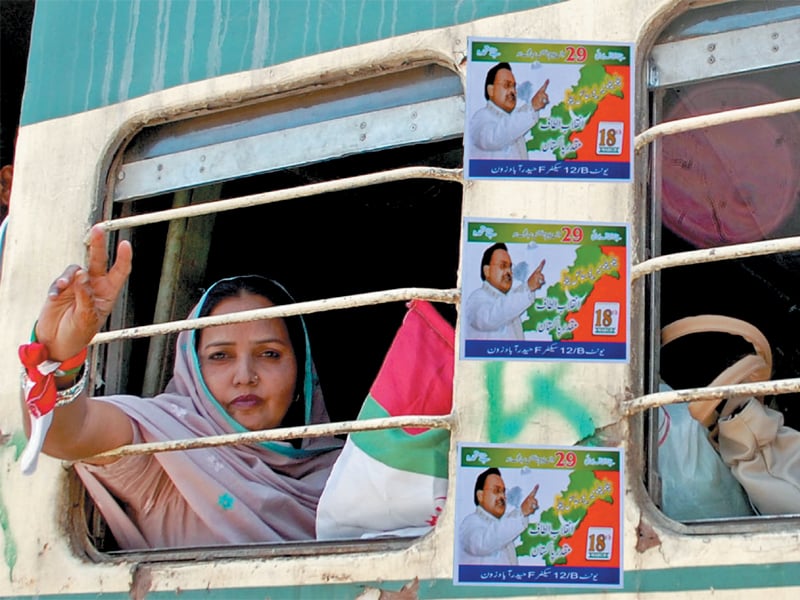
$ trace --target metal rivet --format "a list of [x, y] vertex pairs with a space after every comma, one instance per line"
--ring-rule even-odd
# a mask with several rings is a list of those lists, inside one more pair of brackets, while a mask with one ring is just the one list
[[121, 171], [118, 172], [117, 179], [121, 181], [124, 180], [125, 176], [125, 172], [121, 170]]
[[360, 133], [359, 140], [361, 141], [365, 141], [366, 137], [366, 135], [362, 133], [361, 135]]
[[715, 61], [715, 57], [713, 55], [708, 57], [708, 61], [706, 61], [710, 64], [713, 64]]
[[366, 122], [363, 122], [363, 120], [360, 124], [360, 128], [363, 129], [367, 128], [366, 127]]
[[716, 48], [716, 44], [714, 43], [709, 43], [707, 47], [707, 49], [709, 52], [713, 52]]

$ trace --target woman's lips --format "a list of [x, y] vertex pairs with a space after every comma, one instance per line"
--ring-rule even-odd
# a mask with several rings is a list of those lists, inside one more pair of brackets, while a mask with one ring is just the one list
[[249, 394], [247, 395], [242, 395], [234, 398], [230, 404], [231, 407], [235, 408], [244, 409], [253, 407], [261, 402], [261, 398], [253, 394]]

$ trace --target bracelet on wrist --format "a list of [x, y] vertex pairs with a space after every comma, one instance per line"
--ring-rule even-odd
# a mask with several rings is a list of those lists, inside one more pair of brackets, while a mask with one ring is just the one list
[[[55, 395], [56, 399], [54, 407], [62, 407], [74, 401], [85, 390], [87, 382], [88, 366], [88, 360], [79, 370], [80, 376], [71, 386], [63, 390], [57, 390]], [[27, 370], [23, 367], [21, 373], [21, 382], [23, 390], [28, 390], [34, 385], [29, 376]]]
[[[19, 346], [19, 356], [23, 366], [22, 386], [28, 410], [34, 418], [41, 418], [58, 406], [62, 406], [75, 400], [85, 388], [88, 366], [86, 366], [87, 348], [82, 349], [78, 354], [60, 362], [49, 359], [48, 347], [37, 341]], [[78, 380], [66, 390], [58, 391], [56, 387], [55, 378], [71, 377], [78, 376]], [[35, 337], [35, 325], [31, 336]]]
[[80, 375], [75, 383], [65, 390], [58, 390], [56, 396], [56, 402], [55, 407], [59, 407], [64, 406], [72, 402], [85, 390], [87, 382], [87, 375], [89, 367], [88, 360], [79, 370]]

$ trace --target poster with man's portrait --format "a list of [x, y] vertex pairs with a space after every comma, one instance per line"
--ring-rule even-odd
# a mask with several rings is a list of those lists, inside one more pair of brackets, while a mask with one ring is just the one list
[[454, 584], [464, 585], [619, 588], [623, 586], [622, 556], [624, 479], [623, 475], [624, 455], [622, 448], [567, 446], [563, 447], [458, 443], [456, 479], [454, 561]]
[[468, 46], [465, 138], [465, 177], [475, 179], [534, 179], [630, 181], [632, 177], [633, 135], [631, 116], [633, 107], [632, 44], [512, 39], [469, 38]]
[[485, 219], [470, 217], [464, 219], [461, 288], [462, 306], [460, 336], [461, 357], [465, 359], [626, 362], [629, 358], [628, 322], [629, 308], [629, 234], [628, 224]]

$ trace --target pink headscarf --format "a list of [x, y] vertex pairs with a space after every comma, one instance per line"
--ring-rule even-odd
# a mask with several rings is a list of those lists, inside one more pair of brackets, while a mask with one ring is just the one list
[[[211, 533], [211, 539], [205, 544], [262, 542], [313, 539], [317, 503], [342, 444], [337, 438], [303, 439], [299, 449], [287, 442], [269, 442], [158, 453], [153, 456], [197, 516]], [[163, 393], [153, 398], [118, 395], [96, 399], [114, 404], [130, 417], [144, 442], [185, 439], [247, 431], [227, 414], [212, 396], [202, 377], [195, 345], [195, 330], [179, 333], [173, 378]], [[163, 546], [163, 541], [145, 537], [130, 515], [113, 497], [100, 481], [104, 472], [124, 467], [125, 461], [136, 457], [125, 457], [107, 466], [76, 465], [76, 469], [122, 548], [141, 548]], [[314, 367], [306, 334], [304, 376], [305, 424], [329, 422]], [[191, 317], [198, 316], [212, 286], [191, 313]]]

